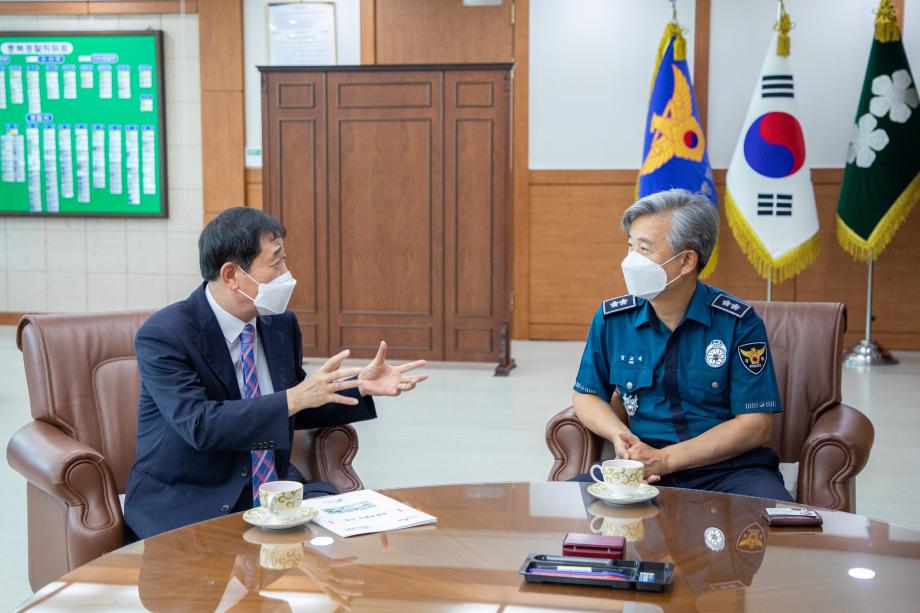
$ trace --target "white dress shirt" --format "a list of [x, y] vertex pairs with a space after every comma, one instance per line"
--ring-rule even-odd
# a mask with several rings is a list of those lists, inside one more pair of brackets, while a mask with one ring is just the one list
[[241, 398], [245, 398], [241, 358], [241, 347], [240, 334], [247, 323], [253, 325], [256, 331], [253, 342], [254, 346], [256, 373], [261, 396], [265, 396], [274, 392], [271, 376], [258, 333], [257, 316], [248, 322], [242, 321], [229, 313], [219, 305], [206, 284], [205, 291], [207, 299], [215, 315], [227, 344], [235, 371]]

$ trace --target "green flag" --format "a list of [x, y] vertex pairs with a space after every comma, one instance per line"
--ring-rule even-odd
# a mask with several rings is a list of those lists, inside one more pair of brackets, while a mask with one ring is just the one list
[[859, 261], [875, 260], [885, 248], [920, 197], [920, 112], [917, 90], [900, 37], [894, 8], [890, 0], [881, 0], [876, 19], [876, 28], [857, 112], [855, 126], [848, 150], [847, 162], [837, 209], [837, 235], [841, 246]]

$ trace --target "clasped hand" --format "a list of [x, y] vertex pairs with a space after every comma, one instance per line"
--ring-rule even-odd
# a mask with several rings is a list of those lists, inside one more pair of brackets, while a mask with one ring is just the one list
[[651, 484], [660, 481], [661, 477], [669, 472], [666, 453], [644, 443], [636, 436], [630, 432], [622, 432], [617, 434], [614, 443], [617, 459], [628, 459], [640, 461], [644, 464], [644, 482]]

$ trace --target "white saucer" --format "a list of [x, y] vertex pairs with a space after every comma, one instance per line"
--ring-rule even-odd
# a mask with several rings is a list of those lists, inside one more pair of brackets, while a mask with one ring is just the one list
[[299, 514], [294, 514], [288, 517], [279, 517], [272, 514], [262, 507], [258, 507], [248, 510], [243, 513], [243, 519], [248, 523], [263, 528], [273, 530], [282, 530], [300, 526], [314, 519], [318, 514], [318, 510], [312, 507], [308, 506], [309, 501], [303, 501], [301, 507]]
[[659, 494], [659, 490], [653, 486], [646, 484], [642, 484], [633, 492], [625, 496], [615, 494], [608, 489], [604, 484], [598, 483], [592, 483], [587, 488], [588, 493], [609, 505], [626, 505], [644, 502], [653, 498]]

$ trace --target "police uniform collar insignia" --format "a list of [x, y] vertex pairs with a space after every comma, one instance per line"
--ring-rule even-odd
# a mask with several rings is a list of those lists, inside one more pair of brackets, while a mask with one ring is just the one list
[[765, 533], [761, 525], [757, 522], [753, 522], [744, 529], [739, 536], [736, 545], [736, 549], [744, 553], [758, 553], [764, 550], [765, 546]]
[[752, 374], [757, 375], [763, 371], [768, 359], [766, 342], [753, 342], [744, 344], [738, 346], [738, 351], [739, 357], [744, 368]]
[[708, 365], [713, 368], [718, 368], [724, 365], [727, 357], [727, 349], [725, 344], [721, 339], [713, 339], [706, 348], [705, 356], [705, 360]]
[[711, 307], [733, 315], [739, 318], [743, 317], [751, 307], [747, 304], [724, 293], [720, 293], [711, 303]]
[[603, 309], [604, 316], [631, 309], [637, 306], [637, 301], [635, 296], [627, 294], [622, 296], [605, 300], [602, 305]]

